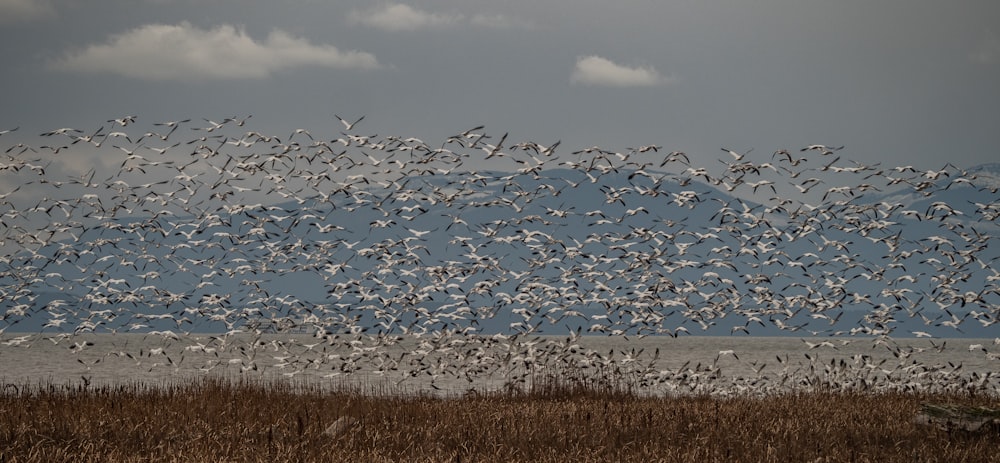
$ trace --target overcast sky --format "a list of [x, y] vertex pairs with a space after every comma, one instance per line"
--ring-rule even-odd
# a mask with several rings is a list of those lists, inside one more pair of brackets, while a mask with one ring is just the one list
[[159, 121], [252, 115], [253, 129], [279, 136], [299, 127], [334, 139], [343, 128], [333, 114], [350, 119], [367, 116], [356, 129], [369, 134], [415, 136], [432, 143], [482, 123], [490, 134], [546, 144], [561, 140], [566, 150], [597, 145], [611, 150], [647, 144], [718, 160], [721, 147], [765, 153], [815, 144], [844, 145], [846, 159], [931, 169], [949, 162], [962, 167], [1000, 160], [1000, 2], [919, 0], [617, 1], [409, 1], [403, 2], [232, 0], [0, 0], [0, 55], [3, 61], [0, 130], [21, 126], [19, 137], [64, 127], [93, 130], [112, 118], [135, 114], [146, 128]]

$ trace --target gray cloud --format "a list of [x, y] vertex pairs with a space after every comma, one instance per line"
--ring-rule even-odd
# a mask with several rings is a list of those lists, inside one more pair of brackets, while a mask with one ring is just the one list
[[48, 0], [0, 0], [0, 24], [7, 23], [12, 23], [22, 21], [35, 20], [47, 17], [54, 16], [55, 12], [51, 4]]
[[69, 52], [50, 63], [52, 68], [60, 70], [95, 73], [112, 73], [138, 79], [162, 81], [173, 80], [179, 81], [233, 79], [257, 79], [269, 77], [276, 72], [304, 66], [351, 69], [373, 69], [381, 67], [373, 54], [357, 51], [342, 51], [331, 45], [315, 45], [280, 30], [273, 30], [263, 41], [256, 41], [241, 28], [226, 24], [219, 25], [211, 29], [198, 29], [185, 21], [175, 25], [159, 24], [148, 24], [111, 37], [106, 43], [90, 45], [81, 50]]
[[[331, 113], [355, 118], [367, 114], [362, 130], [440, 140], [470, 125], [482, 124], [520, 139], [549, 143], [562, 138], [565, 151], [596, 145], [610, 148], [659, 143], [667, 149], [716, 155], [720, 145], [760, 153], [818, 143], [848, 146], [842, 154], [869, 163], [913, 165], [923, 169], [941, 168], [943, 152], [954, 165], [968, 166], [996, 161], [995, 140], [1000, 31], [995, 23], [1000, 2], [975, 0], [961, 8], [933, 0], [810, 2], [776, 0], [751, 5], [733, 0], [718, 2], [572, 2], [417, 0], [306, 2], [163, 0], [120, 1], [0, 0], [0, 40], [5, 68], [0, 77], [7, 98], [0, 112], [0, 129], [21, 126], [21, 131], [2, 137], [6, 145], [31, 132], [67, 126], [93, 131], [102, 121], [128, 113], [155, 120], [252, 114], [256, 130], [284, 132], [297, 127], [341, 129]], [[165, 80], [228, 85], [157, 85]]]
[[991, 64], [1000, 61], [1000, 37], [988, 30], [983, 36], [977, 47], [969, 54], [973, 62], [984, 64]]

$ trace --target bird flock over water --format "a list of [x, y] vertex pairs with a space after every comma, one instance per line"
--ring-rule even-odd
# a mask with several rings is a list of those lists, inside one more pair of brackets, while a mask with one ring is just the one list
[[[518, 141], [474, 127], [437, 142], [365, 133], [365, 118], [332, 117], [326, 129], [264, 135], [250, 117], [154, 122], [127, 115], [90, 130], [60, 128], [29, 136], [22, 127], [0, 131], [0, 333], [0, 350], [51, 342], [78, 356], [94, 348], [90, 334], [138, 335], [162, 341], [160, 348], [106, 352], [146, 368], [178, 368], [184, 360], [202, 370], [270, 371], [291, 377], [311, 369], [328, 378], [366, 371], [392, 380], [500, 377], [514, 384], [550, 371], [620, 375], [639, 385], [675, 391], [764, 390], [821, 384], [843, 389], [999, 387], [996, 375], [914, 360], [925, 350], [943, 350], [942, 337], [961, 335], [971, 327], [992, 330], [1000, 315], [1000, 267], [997, 263], [1000, 177], [988, 168], [885, 166], [850, 160], [843, 146], [811, 145], [763, 153], [725, 149], [712, 154], [669, 151], [660, 146], [568, 149], [559, 141]], [[805, 365], [795, 367], [786, 357], [747, 366], [755, 375], [721, 384], [721, 365], [740, 361], [740, 352], [722, 349], [715, 361], [664, 368], [671, 338], [693, 335], [799, 335], [806, 345]], [[586, 347], [586, 337], [663, 338], [663, 348], [598, 351]], [[830, 360], [843, 345], [864, 343], [893, 356], [891, 363], [866, 355]], [[990, 361], [1000, 360], [999, 339], [968, 348]], [[912, 347], [898, 338], [929, 338], [927, 347]], [[268, 334], [306, 334], [308, 341]]]

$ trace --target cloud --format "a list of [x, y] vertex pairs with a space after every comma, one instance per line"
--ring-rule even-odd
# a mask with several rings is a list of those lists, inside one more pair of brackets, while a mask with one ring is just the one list
[[48, 0], [0, 0], [0, 24], [34, 20], [55, 15], [55, 11], [51, 4]]
[[175, 80], [179, 81], [266, 78], [276, 72], [308, 66], [353, 69], [372, 69], [381, 67], [373, 54], [356, 51], [341, 51], [330, 45], [314, 45], [303, 39], [294, 37], [280, 30], [274, 30], [262, 41], [256, 41], [245, 33], [244, 29], [225, 24], [209, 29], [198, 29], [185, 21], [176, 25], [148, 24], [111, 37], [106, 43], [91, 45], [79, 51], [69, 52], [49, 65], [57, 70], [100, 73], [112, 73], [134, 78], [160, 81]]
[[517, 28], [526, 29], [532, 27], [529, 23], [518, 18], [514, 18], [500, 14], [474, 14], [469, 19], [470, 23], [476, 26], [500, 29], [506, 29]]
[[459, 13], [437, 13], [424, 11], [405, 4], [393, 3], [363, 11], [354, 10], [349, 13], [348, 18], [351, 22], [391, 32], [405, 32], [423, 29], [451, 27], [466, 24], [482, 27], [499, 28], [527, 27], [527, 25], [522, 21], [499, 14], [477, 14], [470, 16]]
[[349, 13], [349, 20], [375, 28], [394, 32], [446, 26], [458, 23], [464, 19], [461, 15], [453, 14], [449, 15], [445, 14], [427, 12], [402, 4], [389, 4], [382, 7], [371, 9], [365, 12], [353, 11]]
[[990, 31], [986, 31], [976, 49], [970, 53], [970, 59], [974, 62], [981, 64], [991, 64], [1000, 61], [1000, 38]]
[[605, 58], [594, 55], [578, 58], [571, 77], [571, 82], [589, 85], [597, 85], [623, 87], [646, 86], [653, 86], [667, 83], [673, 80], [661, 76], [657, 70], [651, 67], [628, 67], [617, 64]]

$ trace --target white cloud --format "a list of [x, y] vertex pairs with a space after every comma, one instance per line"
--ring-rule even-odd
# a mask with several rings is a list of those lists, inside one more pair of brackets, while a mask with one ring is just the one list
[[431, 13], [414, 8], [404, 4], [389, 4], [382, 7], [369, 10], [364, 12], [352, 11], [349, 15], [350, 21], [389, 31], [410, 31], [420, 29], [446, 26], [458, 23], [464, 20], [463, 16], [456, 14]]
[[38, 19], [54, 15], [55, 11], [48, 0], [0, 0], [0, 24], [7, 23], [12, 23]]
[[111, 37], [106, 43], [87, 46], [82, 50], [68, 53], [51, 63], [52, 67], [59, 70], [102, 73], [113, 73], [135, 78], [150, 80], [256, 79], [265, 78], [278, 71], [309, 66], [333, 68], [369, 69], [381, 67], [373, 54], [356, 51], [341, 51], [330, 45], [314, 45], [303, 39], [294, 37], [280, 30], [274, 30], [262, 41], [255, 41], [241, 28], [223, 24], [210, 29], [198, 29], [185, 21], [176, 25], [148, 24]]
[[602, 57], [592, 55], [578, 58], [571, 77], [571, 82], [583, 84], [624, 87], [643, 86], [653, 86], [667, 83], [673, 80], [661, 76], [657, 70], [651, 67], [629, 67], [620, 65]]
[[422, 29], [451, 27], [466, 24], [482, 27], [498, 28], [528, 27], [525, 22], [500, 14], [477, 14], [470, 16], [459, 13], [439, 13], [423, 11], [405, 4], [393, 3], [363, 11], [354, 10], [349, 13], [348, 19], [352, 22], [391, 32], [402, 32]]
[[500, 29], [520, 28], [525, 29], [532, 27], [529, 23], [518, 18], [514, 18], [500, 14], [475, 14], [469, 18], [469, 22], [476, 26], [486, 27]]

